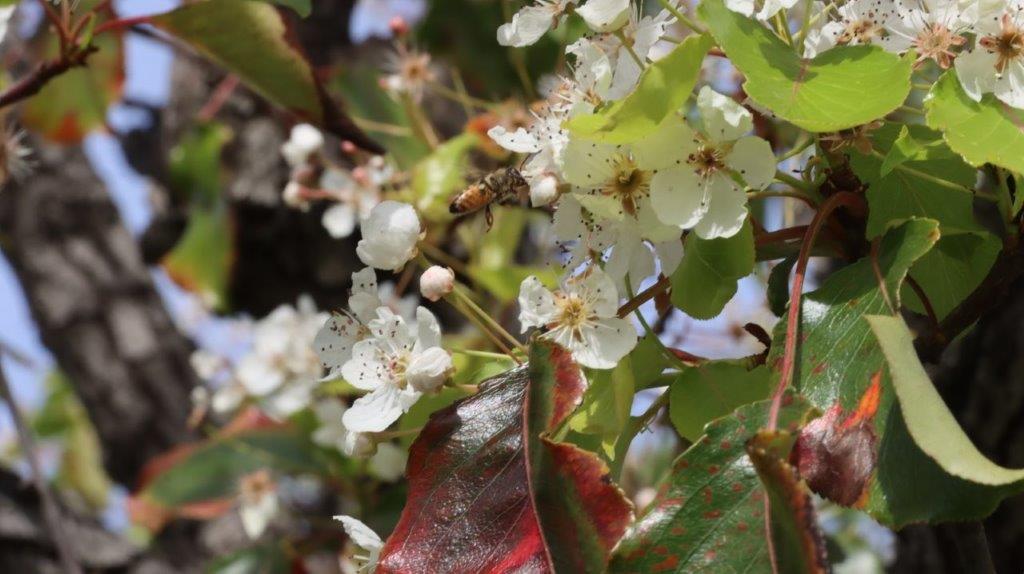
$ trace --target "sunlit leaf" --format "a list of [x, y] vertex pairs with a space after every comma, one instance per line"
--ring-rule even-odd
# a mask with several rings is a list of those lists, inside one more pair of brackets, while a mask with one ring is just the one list
[[577, 116], [568, 122], [567, 126], [574, 135], [603, 142], [620, 144], [638, 140], [651, 133], [671, 114], [677, 112], [689, 97], [698, 78], [704, 56], [712, 45], [712, 39], [706, 35], [695, 35], [687, 38], [665, 57], [650, 65], [643, 73], [635, 90], [626, 97], [595, 113]]
[[691, 441], [697, 440], [703, 433], [705, 424], [730, 413], [740, 406], [765, 399], [769, 396], [772, 388], [768, 369], [762, 366], [749, 370], [739, 362], [715, 361], [681, 372], [670, 387], [670, 419], [680, 435]]
[[569, 421], [569, 428], [580, 433], [601, 436], [603, 450], [609, 458], [614, 456], [616, 440], [629, 418], [635, 390], [635, 385], [631, 362], [627, 356], [612, 370], [596, 370], [589, 373], [589, 384], [581, 405]]
[[942, 132], [945, 140], [951, 149], [961, 155], [970, 165], [979, 166], [990, 163], [1019, 172], [1024, 171], [1024, 112], [1010, 107], [988, 94], [979, 102], [971, 100], [961, 86], [955, 72], [951, 68], [933, 86], [925, 102], [926, 117], [929, 126]]
[[718, 315], [737, 291], [738, 280], [748, 275], [753, 271], [755, 256], [752, 228], [748, 220], [738, 233], [731, 237], [706, 240], [691, 232], [686, 239], [682, 261], [671, 277], [672, 285], [671, 303], [696, 319], [709, 319]]
[[722, 0], [703, 0], [697, 9], [731, 62], [745, 75], [744, 90], [751, 99], [783, 119], [812, 132], [836, 131], [864, 124], [884, 116], [901, 105], [909, 93], [912, 56], [897, 57], [875, 46], [842, 46], [829, 49], [812, 60], [801, 59], [794, 50], [758, 21], [728, 9]]

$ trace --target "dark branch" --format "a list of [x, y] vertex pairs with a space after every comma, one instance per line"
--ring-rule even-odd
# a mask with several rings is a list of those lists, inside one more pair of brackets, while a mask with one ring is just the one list
[[95, 46], [89, 46], [68, 56], [55, 58], [41, 63], [30, 73], [14, 84], [0, 95], [0, 109], [28, 98], [38, 93], [48, 82], [73, 68], [84, 66], [89, 56], [98, 50]]

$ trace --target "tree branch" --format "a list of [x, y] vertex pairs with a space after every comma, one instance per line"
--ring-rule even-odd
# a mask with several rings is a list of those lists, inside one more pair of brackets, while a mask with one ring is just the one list
[[98, 50], [95, 46], [89, 46], [66, 57], [59, 57], [40, 63], [33, 71], [0, 94], [0, 109], [28, 98], [38, 93], [48, 82], [72, 68], [84, 66], [89, 56]]

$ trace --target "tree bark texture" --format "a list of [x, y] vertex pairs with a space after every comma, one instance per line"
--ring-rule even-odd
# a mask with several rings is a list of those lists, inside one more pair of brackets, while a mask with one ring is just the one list
[[37, 145], [37, 170], [22, 183], [10, 182], [0, 195], [0, 230], [4, 239], [2, 247], [24, 289], [43, 342], [74, 387], [101, 439], [106, 470], [115, 481], [133, 489], [144, 463], [191, 436], [185, 424], [190, 411], [190, 391], [198, 383], [189, 363], [191, 344], [177, 329], [155, 289], [134, 238], [127, 232], [111, 199], [79, 149]]

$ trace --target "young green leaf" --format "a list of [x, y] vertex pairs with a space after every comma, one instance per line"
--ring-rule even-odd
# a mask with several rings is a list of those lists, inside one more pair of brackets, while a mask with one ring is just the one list
[[696, 319], [709, 319], [718, 315], [736, 292], [738, 280], [748, 275], [753, 271], [755, 256], [752, 227], [748, 220], [738, 233], [732, 237], [705, 240], [692, 233], [686, 238], [684, 256], [681, 263], [671, 277], [672, 289], [671, 303]]
[[683, 371], [670, 386], [670, 419], [680, 435], [692, 442], [701, 436], [705, 424], [730, 413], [740, 406], [768, 398], [772, 388], [767, 367], [761, 366], [749, 371], [740, 363], [725, 361], [716, 361]]
[[[987, 276], [1002, 249], [1002, 241], [990, 232], [945, 236], [911, 268], [910, 275], [919, 285], [931, 304], [937, 319], [941, 321], [967, 297]], [[905, 284], [902, 290], [905, 305], [913, 311], [924, 314], [926, 310], [915, 291]]]
[[953, 69], [944, 73], [940, 80], [933, 85], [925, 102], [926, 118], [929, 126], [942, 132], [945, 140], [951, 149], [961, 155], [970, 165], [979, 166], [990, 163], [1019, 172], [1024, 171], [1024, 132], [1021, 128], [1024, 123], [1024, 113], [1020, 110], [1012, 108], [989, 95], [984, 96], [980, 102], [974, 102], [964, 91]]
[[[883, 353], [908, 431], [916, 444], [948, 473], [969, 482], [992, 487], [1008, 487], [1017, 492], [1024, 488], [1024, 469], [1010, 469], [997, 465], [980, 453], [967, 436], [935, 388], [920, 362], [914, 348], [913, 337], [902, 318], [884, 315], [865, 316]], [[1003, 495], [1007, 496], [1012, 492], [1004, 490]]]
[[589, 384], [581, 405], [569, 420], [569, 428], [581, 434], [600, 435], [605, 456], [613, 458], [616, 440], [629, 419], [635, 390], [633, 369], [628, 356], [613, 369], [591, 371], [588, 376]]
[[620, 144], [639, 140], [652, 132], [671, 114], [679, 110], [689, 97], [698, 78], [704, 56], [710, 48], [713, 42], [709, 35], [695, 35], [687, 38], [665, 57], [650, 65], [641, 75], [637, 88], [625, 98], [591, 114], [580, 115], [567, 122], [568, 129], [577, 136], [607, 143]]
[[873, 46], [842, 46], [830, 49], [812, 60], [801, 59], [795, 51], [759, 22], [727, 8], [722, 0], [703, 0], [697, 9], [731, 62], [745, 75], [744, 89], [751, 99], [783, 119], [812, 132], [836, 131], [864, 124], [884, 116], [902, 104], [910, 90], [912, 56], [898, 57]]

